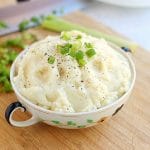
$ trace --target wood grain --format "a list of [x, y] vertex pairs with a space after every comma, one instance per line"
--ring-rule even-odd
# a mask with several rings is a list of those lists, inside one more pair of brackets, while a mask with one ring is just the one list
[[18, 2], [15, 0], [0, 0], [0, 8], [6, 7], [12, 5], [14, 5]]
[[[150, 54], [141, 48], [140, 47], [133, 57], [135, 61], [137, 74], [136, 84], [130, 99], [120, 112], [108, 121], [101, 123], [97, 126], [85, 129], [75, 130], [71, 130], [61, 129], [49, 126], [43, 123], [36, 124], [36, 125], [24, 128], [19, 128], [13, 127], [7, 124], [4, 117], [4, 113], [6, 108], [11, 102], [16, 101], [15, 93], [5, 94], [0, 94], [0, 133], [1, 136], [0, 141], [0, 149], [5, 150], [31, 150], [29, 149], [36, 150], [38, 149], [43, 150], [150, 150], [150, 91], [149, 93], [150, 85]], [[75, 12], [65, 17], [67, 19], [74, 22], [106, 32], [112, 34], [119, 35], [100, 23], [79, 12]], [[37, 28], [29, 31], [36, 33], [40, 38], [42, 38], [49, 34], [56, 34], [51, 32], [47, 32]], [[26, 116], [16, 112], [16, 117], [21, 120], [25, 119], [29, 115], [27, 114]], [[8, 36], [4, 38], [11, 37]]]

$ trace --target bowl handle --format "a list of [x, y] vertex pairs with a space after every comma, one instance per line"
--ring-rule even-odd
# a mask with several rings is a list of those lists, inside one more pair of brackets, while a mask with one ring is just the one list
[[122, 50], [126, 52], [132, 52], [129, 48], [125, 47], [121, 47]]
[[21, 109], [24, 113], [26, 110], [27, 109], [23, 106], [22, 105], [20, 102], [13, 102], [15, 103], [11, 103], [7, 108], [5, 112], [5, 117], [8, 123], [13, 126], [20, 127], [24, 127], [32, 125], [37, 123], [40, 122], [39, 118], [34, 116], [33, 114], [32, 117], [29, 119], [25, 121], [17, 121], [13, 120], [13, 119], [12, 117], [14, 112], [18, 109]]

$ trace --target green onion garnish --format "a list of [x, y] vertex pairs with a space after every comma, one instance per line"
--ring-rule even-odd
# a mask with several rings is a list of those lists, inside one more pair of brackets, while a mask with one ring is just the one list
[[72, 48], [70, 49], [76, 50], [76, 51], [80, 49], [82, 45], [82, 42], [80, 40], [76, 40], [72, 45]]
[[9, 63], [12, 63], [14, 61], [18, 54], [16, 51], [10, 51], [9, 54], [8, 58], [9, 56]]
[[17, 47], [22, 49], [26, 46], [22, 43], [24, 42], [20, 39], [22, 38], [17, 37], [19, 38], [12, 39], [8, 39], [5, 44], [5, 46], [10, 47]]
[[64, 47], [71, 48], [72, 46], [73, 45], [68, 43], [64, 45]]
[[9, 77], [9, 68], [8, 68], [4, 66], [2, 66], [0, 72], [1, 77], [2, 76]]
[[62, 47], [62, 45], [57, 45], [56, 48], [58, 52], [60, 52]]
[[67, 41], [71, 39], [71, 34], [70, 36], [68, 32], [62, 32], [61, 35], [61, 39], [66, 40]]
[[62, 55], [63, 54], [64, 55], [69, 53], [69, 48], [67, 47], [64, 47], [63, 49], [62, 47], [60, 51]]
[[31, 19], [32, 22], [38, 25], [39, 23], [40, 25], [40, 18], [35, 16], [34, 15]]
[[76, 55], [76, 51], [73, 49], [72, 48], [69, 52], [69, 54], [71, 57], [75, 57]]
[[[9, 73], [10, 71], [10, 66], [12, 62], [13, 62], [17, 55], [19, 50], [23, 49], [27, 43], [28, 44], [31, 43], [36, 40], [36, 36], [32, 34], [24, 32], [21, 36], [11, 39], [5, 40], [4, 42], [0, 42], [0, 92], [8, 92], [12, 91], [11, 85], [9, 81], [10, 81]], [[15, 51], [16, 49], [17, 51]]]
[[72, 45], [68, 43], [64, 45], [65, 46], [57, 45], [57, 47], [58, 51], [60, 51], [60, 53], [64, 55], [69, 53], [70, 49], [72, 46]]
[[2, 76], [1, 78], [0, 76], [0, 83], [4, 83], [5, 81], [6, 79], [7, 81], [7, 77], [6, 76]]
[[23, 30], [27, 29], [28, 26], [30, 22], [27, 20], [23, 20], [19, 25], [19, 30], [21, 31], [25, 31]]
[[8, 79], [6, 79], [4, 83], [4, 85], [3, 90], [7, 92], [13, 91], [12, 90], [12, 88], [10, 83]]
[[8, 27], [6, 23], [2, 21], [0, 21], [0, 30]]
[[132, 42], [130, 42], [121, 38], [107, 34], [103, 32], [99, 32], [99, 31], [82, 26], [68, 21], [62, 19], [56, 16], [51, 15], [51, 16], [46, 17], [42, 23], [42, 27], [46, 29], [52, 30], [58, 32], [64, 31], [77, 30], [81, 31], [98, 38], [103, 38], [108, 41], [117, 45], [120, 47], [128, 47], [133, 52], [137, 49], [138, 45], [136, 43]]
[[95, 55], [96, 53], [94, 49], [90, 49], [86, 51], [86, 54], [89, 58]]
[[81, 67], [85, 66], [86, 62], [84, 59], [79, 59], [78, 62], [79, 66]]
[[75, 38], [77, 39], [81, 39], [82, 37], [83, 36], [79, 35]]
[[49, 56], [48, 61], [49, 64], [53, 64], [55, 61], [55, 57], [51, 56]]
[[84, 55], [83, 51], [80, 50], [76, 52], [76, 59], [78, 60], [83, 59]]
[[85, 43], [85, 47], [88, 48], [93, 48], [93, 45], [90, 43]]
[[35, 41], [37, 41], [37, 39], [36, 35], [32, 34], [33, 33], [23, 32], [21, 38], [22, 42], [25, 42], [29, 44]]

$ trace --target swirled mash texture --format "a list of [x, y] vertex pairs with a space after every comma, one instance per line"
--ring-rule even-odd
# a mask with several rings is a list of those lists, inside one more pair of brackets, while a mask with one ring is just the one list
[[[64, 32], [59, 36], [49, 36], [43, 40], [35, 43], [29, 47], [23, 57], [18, 59], [16, 65], [16, 74], [14, 77], [14, 81], [20, 93], [30, 101], [35, 104], [45, 108], [46, 109], [59, 112], [85, 112], [95, 110], [100, 108], [119, 99], [123, 94], [127, 92], [130, 86], [131, 80], [131, 72], [128, 60], [120, 53], [114, 49], [103, 39], [98, 39], [84, 33], [77, 31], [70, 31], [68, 32]], [[73, 49], [74, 55], [72, 55], [68, 52]], [[89, 54], [86, 52], [90, 49], [94, 49]], [[65, 45], [70, 44], [70, 45], [66, 49]], [[76, 56], [76, 53], [80, 51], [79, 55]], [[50, 57], [54, 58], [49, 61]], [[93, 51], [95, 52], [93, 56]]]

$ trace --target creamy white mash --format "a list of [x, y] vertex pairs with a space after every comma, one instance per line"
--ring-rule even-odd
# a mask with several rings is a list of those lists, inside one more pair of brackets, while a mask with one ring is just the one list
[[104, 39], [98, 39], [78, 31], [62, 32], [60, 36], [49, 36], [45, 39], [41, 41], [37, 42], [29, 47], [27, 51], [23, 57], [17, 61], [16, 68], [16, 74], [14, 78], [15, 85], [16, 85], [22, 95], [35, 104], [45, 108], [53, 111], [64, 112], [82, 112], [95, 110], [106, 105], [115, 101], [125, 93], [129, 89], [131, 81], [131, 73], [128, 61], [124, 56], [111, 47], [109, 45]]

